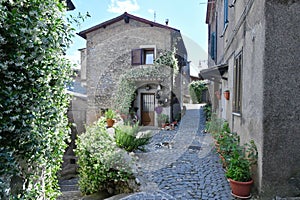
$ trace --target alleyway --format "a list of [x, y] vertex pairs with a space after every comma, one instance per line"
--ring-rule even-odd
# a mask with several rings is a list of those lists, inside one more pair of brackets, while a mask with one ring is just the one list
[[[153, 200], [170, 199], [197, 200], [202, 199], [228, 200], [232, 199], [229, 185], [226, 179], [218, 156], [214, 150], [212, 138], [210, 134], [204, 133], [205, 123], [204, 113], [199, 105], [187, 105], [187, 110], [185, 115], [182, 119], [179, 128], [173, 131], [160, 131], [152, 138], [151, 143], [147, 145], [145, 153], [135, 153], [138, 158], [137, 164], [138, 168], [138, 178], [141, 183], [141, 192], [130, 195], [122, 198], [119, 196], [108, 198], [111, 200], [119, 199], [126, 200], [144, 200], [142, 199]], [[65, 193], [69, 198], [59, 198], [62, 199], [70, 199], [70, 195], [74, 194], [74, 200], [79, 198], [77, 192]], [[161, 145], [163, 143], [166, 145]]]
[[230, 188], [228, 183], [224, 175], [224, 171], [219, 161], [218, 155], [214, 152], [211, 135], [204, 133], [205, 123], [204, 114], [199, 105], [187, 105], [187, 111], [181, 122], [179, 129], [174, 133], [166, 131], [160, 131], [160, 135], [167, 134], [175, 134], [171, 140], [163, 141], [158, 137], [152, 138], [157, 141], [152, 141], [149, 145], [161, 142], [171, 143], [171, 148], [163, 147], [154, 149], [150, 147], [151, 152], [143, 153], [138, 154], [139, 171], [143, 192], [123, 198], [123, 200], [158, 199], [186, 199], [190, 200], [195, 199], [214, 199], [218, 200], [222, 199], [226, 200], [231, 199]]

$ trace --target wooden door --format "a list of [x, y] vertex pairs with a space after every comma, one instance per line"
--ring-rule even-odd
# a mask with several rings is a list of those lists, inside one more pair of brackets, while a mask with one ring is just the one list
[[154, 126], [155, 112], [154, 114], [155, 102], [155, 95], [153, 94], [142, 94], [141, 97], [141, 121], [142, 125], [147, 126]]

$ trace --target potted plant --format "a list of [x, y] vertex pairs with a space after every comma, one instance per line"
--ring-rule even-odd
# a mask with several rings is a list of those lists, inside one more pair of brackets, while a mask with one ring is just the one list
[[235, 197], [239, 198], [246, 199], [251, 197], [251, 189], [253, 182], [253, 180], [251, 176], [251, 166], [255, 164], [257, 160], [257, 150], [255, 145], [253, 141], [250, 142], [250, 143], [242, 147], [234, 149], [234, 150], [231, 155], [226, 173], [226, 176], [229, 180], [232, 191], [232, 195]]
[[114, 123], [114, 119], [116, 115], [116, 114], [112, 109], [108, 109], [105, 113], [105, 114], [107, 125], [108, 128], [112, 127]]
[[169, 124], [169, 116], [165, 114], [162, 114], [158, 115], [158, 123], [161, 123], [163, 129], [164, 128]]
[[225, 90], [223, 94], [224, 94], [225, 99], [228, 100], [230, 99], [230, 91], [229, 90]]

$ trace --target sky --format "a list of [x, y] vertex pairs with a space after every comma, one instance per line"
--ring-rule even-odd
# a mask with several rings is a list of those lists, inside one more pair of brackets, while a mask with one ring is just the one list
[[[72, 0], [72, 1], [76, 8], [74, 11], [69, 11], [68, 15], [76, 16], [79, 12], [83, 14], [88, 12], [91, 17], [87, 18], [79, 27], [76, 27], [76, 33], [116, 17], [126, 12], [148, 20], [155, 21], [158, 23], [165, 24], [165, 20], [169, 19], [169, 26], [180, 30], [184, 40], [188, 53], [188, 60], [192, 61], [191, 64], [198, 68], [199, 62], [207, 59], [207, 25], [205, 24], [206, 10], [206, 4], [207, 0]], [[67, 57], [75, 63], [79, 63], [80, 58], [78, 49], [85, 47], [85, 40], [76, 35], [70, 48], [67, 52]]]

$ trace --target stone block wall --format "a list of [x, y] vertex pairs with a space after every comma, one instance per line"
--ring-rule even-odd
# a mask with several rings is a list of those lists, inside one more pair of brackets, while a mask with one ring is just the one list
[[[130, 19], [128, 24], [122, 20], [109, 25], [104, 28], [100, 28], [87, 34], [86, 62], [87, 94], [88, 97], [87, 102], [88, 107], [87, 112], [87, 122], [88, 124], [96, 120], [100, 108], [107, 108], [112, 107], [112, 100], [117, 90], [118, 82], [121, 75], [125, 73], [129, 69], [143, 67], [131, 65], [131, 50], [141, 48], [141, 46], [150, 45], [155, 47], [156, 51], [156, 57], [161, 52], [165, 50], [171, 50], [173, 40], [172, 37], [172, 33], [176, 30], [166, 29], [167, 28], [152, 27], [148, 24]], [[174, 35], [178, 38], [178, 33]], [[167, 81], [169, 85], [172, 82]], [[167, 84], [166, 88], [170, 87]], [[86, 53], [83, 50], [82, 53]]]

